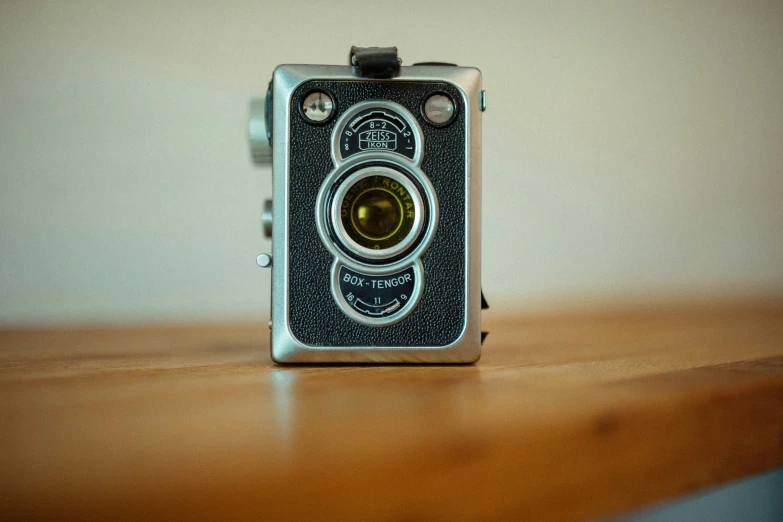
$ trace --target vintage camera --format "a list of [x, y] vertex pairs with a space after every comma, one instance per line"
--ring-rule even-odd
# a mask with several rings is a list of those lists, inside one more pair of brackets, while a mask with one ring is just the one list
[[258, 256], [258, 265], [272, 268], [271, 355], [278, 363], [470, 363], [479, 359], [482, 340], [481, 311], [485, 304], [480, 288], [481, 118], [486, 103], [478, 69], [439, 63], [418, 64], [402, 67], [395, 48], [352, 48], [347, 66], [283, 65], [276, 67], [264, 102], [251, 101], [250, 142], [257, 164], [269, 160], [267, 144], [271, 147], [273, 200], [265, 205], [263, 219], [265, 232], [273, 241], [272, 253]]

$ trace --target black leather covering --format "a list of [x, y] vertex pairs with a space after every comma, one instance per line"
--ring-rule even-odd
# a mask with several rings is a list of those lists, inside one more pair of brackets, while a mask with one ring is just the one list
[[[465, 147], [466, 135], [464, 109], [459, 91], [451, 85], [443, 83], [395, 82], [370, 82], [360, 81], [311, 81], [299, 86], [292, 97], [290, 157], [289, 290], [290, 327], [295, 337], [305, 344], [316, 346], [445, 346], [459, 338], [465, 323], [465, 188], [466, 184]], [[431, 246], [422, 259], [426, 276], [426, 283], [420, 304], [410, 315], [397, 324], [384, 327], [363, 326], [349, 319], [337, 306], [330, 293], [330, 271], [333, 257], [322, 244], [315, 225], [315, 201], [322, 182], [334, 167], [330, 155], [331, 134], [340, 115], [356, 102], [381, 98], [396, 102], [408, 109], [420, 123], [424, 137], [424, 157], [421, 167], [434, 186], [439, 201], [440, 223]], [[309, 125], [299, 114], [298, 108], [305, 94], [315, 88], [329, 91], [337, 101], [337, 117], [325, 125]], [[427, 124], [420, 112], [420, 103], [432, 91], [446, 91], [458, 103], [458, 112], [453, 123], [446, 127], [436, 128]]]

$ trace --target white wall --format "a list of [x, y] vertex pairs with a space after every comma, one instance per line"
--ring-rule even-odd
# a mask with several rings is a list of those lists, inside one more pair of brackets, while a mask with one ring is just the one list
[[254, 266], [255, 255], [270, 248], [258, 225], [261, 203], [270, 193], [269, 171], [251, 168], [245, 142], [246, 100], [262, 92], [277, 63], [343, 63], [350, 45], [398, 45], [406, 63], [439, 59], [482, 68], [489, 106], [484, 118], [484, 287], [493, 305], [536, 307], [580, 300], [783, 291], [783, 3], [771, 2], [422, 2], [141, 2], [105, 0], [90, 2], [4, 2], [0, 4], [0, 323], [168, 319], [207, 317], [263, 317], [268, 305], [269, 273]]

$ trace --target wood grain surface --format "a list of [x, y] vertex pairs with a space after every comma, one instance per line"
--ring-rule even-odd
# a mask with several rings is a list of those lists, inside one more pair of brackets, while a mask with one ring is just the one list
[[485, 321], [491, 333], [478, 364], [470, 366], [333, 366], [281, 367], [269, 362], [267, 328], [256, 325], [199, 325], [5, 330], [0, 332], [0, 519], [24, 519], [383, 520], [584, 520], [609, 515], [783, 465], [783, 300], [715, 306], [689, 306], [491, 319]]

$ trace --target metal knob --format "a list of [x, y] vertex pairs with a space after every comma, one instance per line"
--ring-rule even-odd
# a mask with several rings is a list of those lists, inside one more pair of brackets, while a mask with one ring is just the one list
[[272, 266], [272, 254], [264, 253], [257, 256], [257, 260], [256, 261], [258, 266], [264, 268], [268, 268]]
[[267, 199], [264, 202], [261, 218], [262, 225], [264, 236], [268, 239], [272, 237], [273, 223], [273, 205], [272, 200]]
[[267, 125], [266, 110], [266, 98], [253, 98], [250, 102], [249, 110], [248, 131], [248, 136], [253, 163], [257, 165], [266, 165], [271, 162], [272, 150], [270, 145]]

